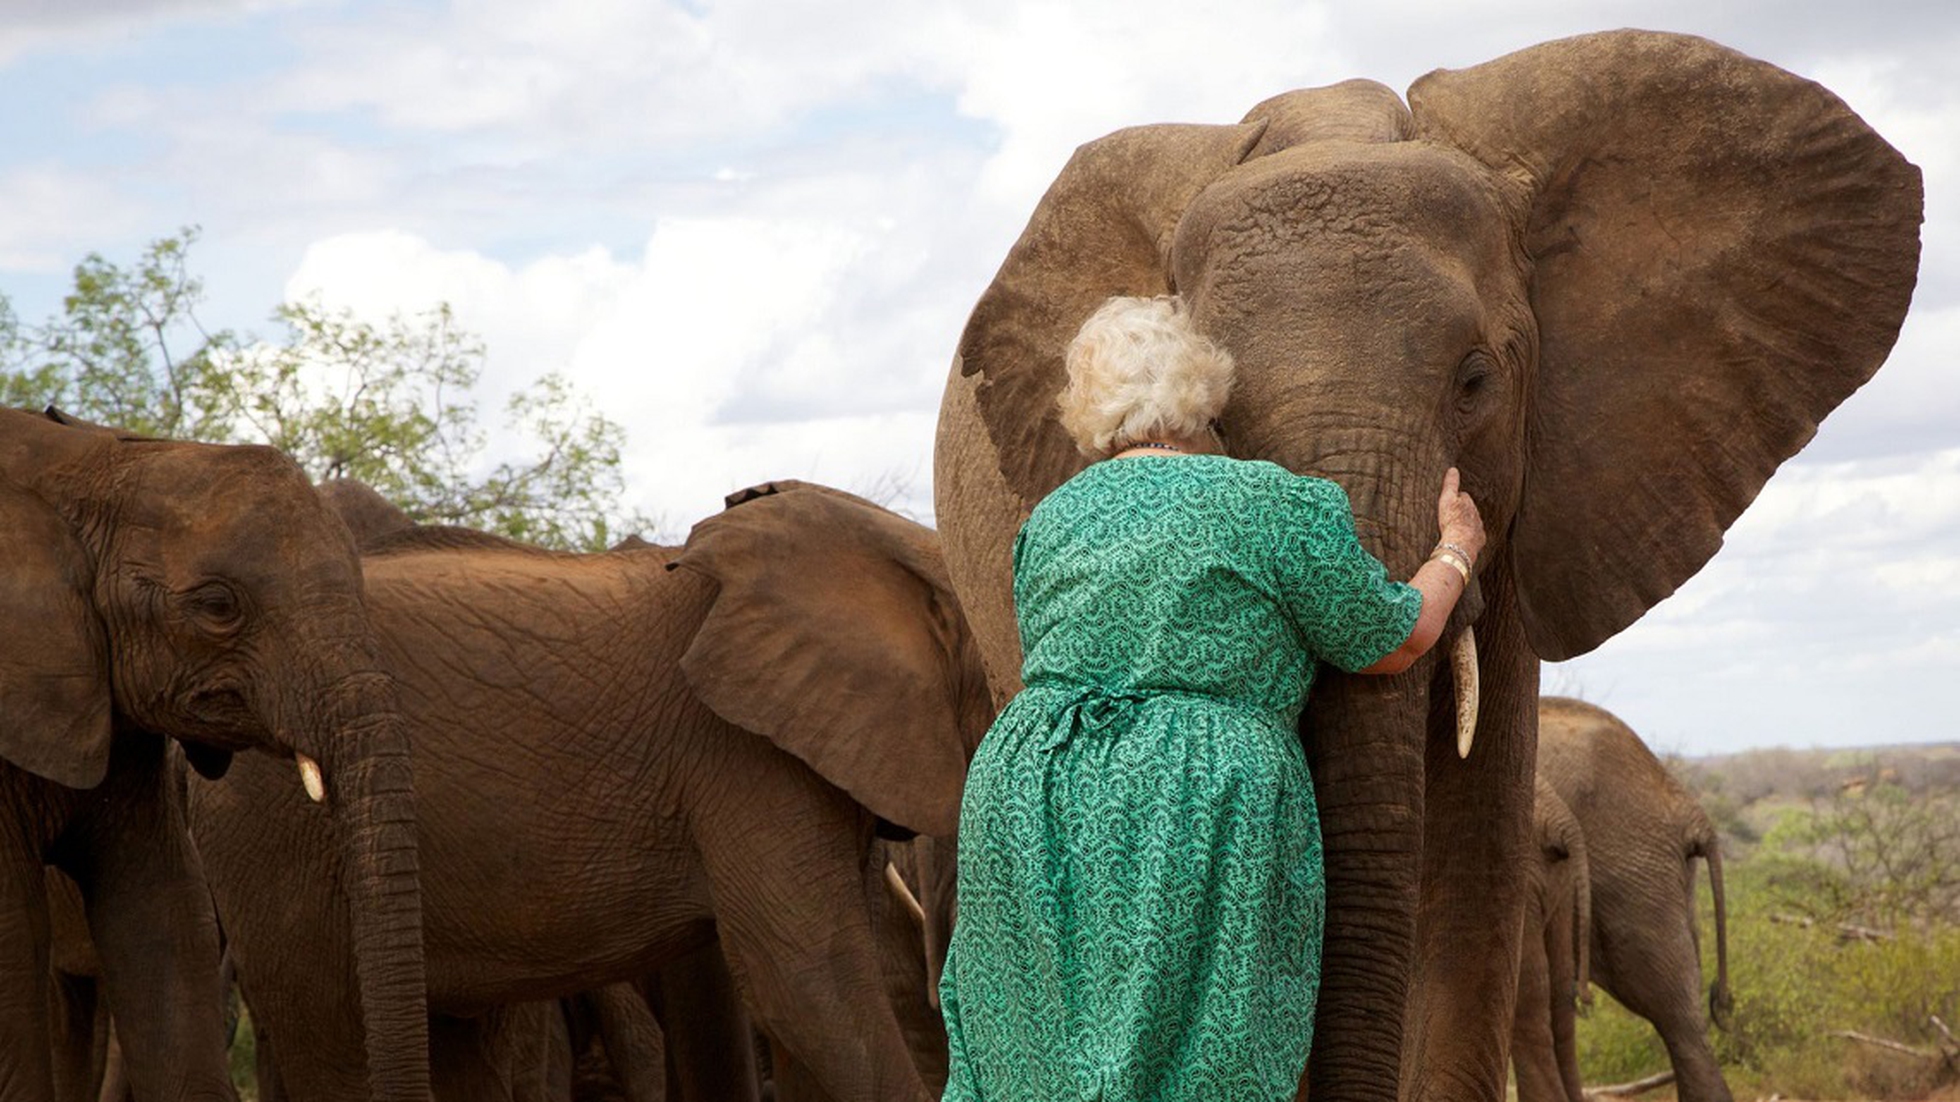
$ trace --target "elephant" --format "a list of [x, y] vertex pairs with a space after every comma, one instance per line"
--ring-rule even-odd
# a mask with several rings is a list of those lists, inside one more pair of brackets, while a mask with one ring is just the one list
[[1696, 901], [1696, 858], [1706, 861], [1713, 898], [1717, 973], [1706, 1003], [1717, 1024], [1724, 1022], [1732, 1004], [1728, 978], [1726, 905], [1719, 835], [1703, 809], [1627, 725], [1600, 707], [1570, 698], [1545, 697], [1540, 704], [1538, 774], [1565, 800], [1586, 838], [1592, 884], [1592, 978], [1616, 1000], [1654, 1025], [1668, 1052], [1681, 1102], [1729, 1102], [1730, 1096], [1713, 1052], [1704, 1015]]
[[361, 548], [390, 535], [416, 527], [416, 523], [405, 511], [367, 484], [356, 479], [340, 478], [323, 481], [315, 489], [323, 503], [340, 519], [354, 539], [357, 548]]
[[761, 1097], [761, 1083], [753, 1025], [741, 1002], [726, 961], [718, 946], [707, 946], [687, 956], [667, 962], [641, 987], [659, 1019], [665, 1048], [668, 1102], [754, 1102]]
[[1586, 1102], [1578, 1065], [1575, 1034], [1577, 1006], [1589, 1004], [1591, 905], [1590, 861], [1580, 823], [1542, 775], [1534, 783], [1533, 835], [1537, 850], [1528, 884], [1516, 1007], [1512, 1032], [1511, 1055], [1519, 1102]]
[[[1179, 294], [1198, 328], [1236, 359], [1234, 387], [1216, 426], [1226, 454], [1333, 479], [1347, 492], [1362, 542], [1399, 578], [1410, 577], [1436, 542], [1432, 495], [1452, 465], [1481, 512], [1490, 540], [1435, 652], [1393, 677], [1318, 676], [1301, 725], [1323, 824], [1327, 910], [1309, 1085], [1319, 1101], [1502, 1098], [1527, 868], [1540, 661], [1572, 658], [1611, 638], [1700, 569], [1771, 474], [1810, 439], [1821, 419], [1879, 368], [1896, 338], [1916, 281], [1923, 196], [1920, 173], [1826, 88], [1698, 37], [1618, 30], [1541, 44], [1474, 67], [1421, 77], [1407, 97], [1365, 79], [1280, 94], [1253, 107], [1240, 123], [1138, 125], [1081, 145], [1054, 180], [964, 325], [942, 400], [934, 457], [935, 507], [948, 567], [999, 702], [1020, 688], [1010, 548], [1035, 503], [1086, 465], [1056, 418], [1067, 343], [1109, 296]], [[1482, 694], [1467, 746], [1448, 701], [1473, 672]]]
[[54, 865], [78, 885], [128, 1078], [139, 1097], [232, 1099], [224, 1036], [218, 927], [189, 837], [167, 747], [173, 739], [196, 770], [222, 775], [236, 754], [277, 766], [288, 789], [317, 791], [336, 864], [327, 875], [351, 926], [352, 1020], [366, 1023], [372, 1098], [403, 1102], [427, 1098], [420, 906], [408, 750], [395, 693], [367, 617], [359, 563], [343, 524], [323, 507], [295, 462], [271, 448], [148, 439], [48, 411], [0, 410], [0, 611], [16, 629], [0, 641], [0, 1053], [6, 1053], [0, 1100], [54, 1098], [48, 992], [49, 932], [44, 867]]
[[[367, 604], [401, 691], [418, 773], [429, 1009], [456, 1019], [636, 978], [718, 939], [753, 1018], [838, 1099], [928, 1097], [885, 995], [864, 888], [874, 835], [952, 835], [966, 762], [992, 715], [983, 675], [929, 530], [842, 492], [786, 481], [731, 495], [729, 508], [697, 525], [684, 546], [571, 555], [450, 528], [407, 529], [369, 544], [363, 557]], [[270, 1030], [287, 1094], [296, 1100], [354, 1098], [358, 1045], [340, 960], [346, 935], [312, 899], [326, 861], [318, 813], [270, 772], [242, 759], [224, 780], [193, 782], [190, 820], [254, 1016]]]

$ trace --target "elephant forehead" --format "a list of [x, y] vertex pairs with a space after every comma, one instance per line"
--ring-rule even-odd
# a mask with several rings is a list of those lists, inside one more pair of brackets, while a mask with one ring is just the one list
[[1246, 162], [1223, 175], [1197, 197], [1180, 226], [1176, 241], [1180, 257], [1251, 242], [1266, 248], [1296, 244], [1335, 244], [1351, 248], [1356, 239], [1394, 237], [1430, 242], [1451, 251], [1508, 241], [1514, 229], [1499, 182], [1484, 166], [1454, 149], [1426, 142], [1365, 143], [1325, 141], [1306, 144]]
[[134, 445], [139, 476], [122, 518], [156, 542], [156, 553], [173, 574], [221, 574], [270, 578], [288, 576], [297, 563], [332, 563], [334, 584], [353, 584], [352, 551], [296, 463], [271, 448], [160, 442]]

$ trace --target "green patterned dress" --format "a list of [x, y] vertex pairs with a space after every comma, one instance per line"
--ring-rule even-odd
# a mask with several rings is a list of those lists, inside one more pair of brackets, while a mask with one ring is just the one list
[[1418, 591], [1393, 581], [1356, 540], [1349, 503], [1339, 485], [1257, 461], [1167, 454], [1096, 462], [1036, 506], [1014, 545], [1014, 586], [1027, 686], [1002, 712], [980, 746], [965, 787], [959, 838], [959, 912], [941, 991], [952, 1061], [945, 1102], [1276, 1102], [1292, 1098], [1310, 1048], [1325, 897], [1318, 819], [1296, 724], [1319, 659], [1351, 671], [1371, 665], [1408, 638], [1421, 605]]

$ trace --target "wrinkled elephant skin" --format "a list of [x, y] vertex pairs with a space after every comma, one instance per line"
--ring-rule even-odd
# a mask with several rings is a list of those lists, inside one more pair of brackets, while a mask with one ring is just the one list
[[1577, 1060], [1576, 1013], [1578, 1002], [1589, 1001], [1591, 914], [1590, 859], [1579, 823], [1554, 789], [1540, 776], [1535, 783], [1533, 834], [1538, 854], [1530, 869], [1511, 1052], [1519, 1102], [1586, 1102]]
[[1624, 723], [1601, 708], [1576, 700], [1548, 696], [1540, 707], [1539, 776], [1559, 794], [1584, 833], [1592, 883], [1592, 978], [1621, 1004], [1653, 1024], [1667, 1049], [1681, 1102], [1731, 1102], [1711, 1046], [1704, 1004], [1696, 902], [1696, 859], [1707, 862], [1713, 894], [1718, 971], [1706, 1004], [1721, 1015], [1728, 1010], [1726, 905], [1719, 835], [1694, 798]]
[[233, 1099], [224, 1049], [217, 926], [185, 828], [164, 738], [177, 739], [192, 767], [218, 775], [239, 751], [278, 768], [293, 791], [295, 754], [318, 761], [332, 789], [332, 825], [339, 862], [331, 881], [352, 909], [357, 930], [350, 956], [361, 998], [348, 1014], [374, 1027], [372, 1096], [394, 1102], [427, 1098], [419, 911], [406, 742], [361, 599], [361, 575], [350, 539], [292, 461], [272, 450], [142, 439], [64, 416], [0, 410], [0, 610], [10, 623], [35, 625], [0, 640], [0, 1099], [52, 1098], [47, 1012], [49, 968], [43, 865], [55, 865], [78, 884], [130, 1083], [146, 1098]]
[[1622, 30], [1547, 43], [1468, 69], [1430, 73], [1401, 98], [1366, 80], [1274, 96], [1233, 125], [1149, 125], [1082, 145], [1051, 186], [968, 320], [943, 400], [935, 461], [936, 510], [951, 574], [1001, 700], [1018, 685], [1009, 555], [1015, 530], [1040, 498], [1084, 466], [1054, 411], [1071, 334], [1108, 295], [1181, 294], [1199, 328], [1234, 355], [1238, 376], [1220, 424], [1227, 452], [1334, 479], [1346, 488], [1365, 545], [1407, 578], [1435, 545], [1434, 492], [1451, 465], [1480, 509], [1491, 538], [1447, 632], [1475, 625], [1483, 705], [1473, 754], [1456, 759], [1448, 666], [1433, 656], [1394, 678], [1324, 677], [1302, 721], [1323, 822], [1328, 893], [1321, 996], [1309, 1073], [1315, 1102], [1502, 1098], [1529, 848], [1539, 663], [1590, 651], [1697, 572], [1776, 467], [1810, 439], [1819, 421], [1879, 367], [1896, 339], [1917, 277], [1921, 175], [1828, 90], [1699, 38]]
[[[685, 546], [570, 556], [449, 528], [401, 531], [371, 544], [364, 559], [368, 606], [401, 691], [414, 749], [424, 875], [429, 1007], [458, 1017], [636, 979], [718, 938], [755, 1020], [842, 1098], [926, 1099], [884, 992], [862, 872], [879, 820], [914, 831], [951, 834], [966, 761], [992, 713], [978, 665], [928, 530], [846, 494], [792, 483], [766, 487], [697, 526]], [[337, 968], [346, 940], [321, 897], [320, 815], [277, 770], [241, 760], [224, 781], [193, 784], [192, 822], [253, 1010], [275, 1038], [282, 1081], [295, 1102], [360, 1097], [344, 1071], [359, 1044]]]

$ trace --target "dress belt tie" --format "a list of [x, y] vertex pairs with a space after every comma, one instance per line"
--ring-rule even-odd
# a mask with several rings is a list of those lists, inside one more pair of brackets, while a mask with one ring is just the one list
[[1225, 698], [1197, 692], [1166, 689], [1111, 688], [1102, 686], [1061, 683], [1029, 685], [1031, 691], [1063, 695], [1062, 703], [1053, 706], [1057, 720], [1039, 748], [1043, 753], [1064, 746], [1078, 736], [1096, 737], [1106, 733], [1112, 726], [1125, 725], [1135, 706], [1154, 700], [1169, 698], [1184, 698], [1243, 712], [1269, 722], [1273, 717], [1265, 710]]

